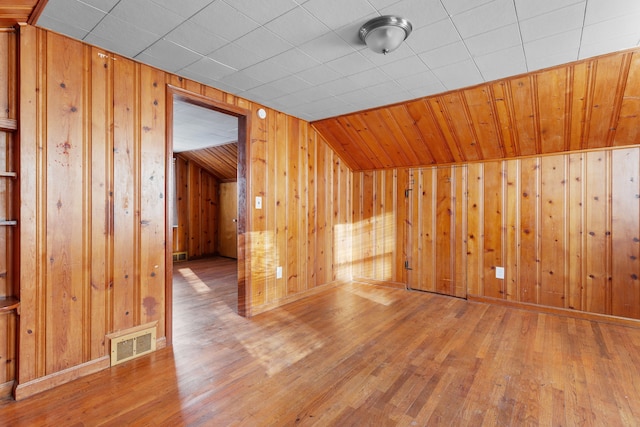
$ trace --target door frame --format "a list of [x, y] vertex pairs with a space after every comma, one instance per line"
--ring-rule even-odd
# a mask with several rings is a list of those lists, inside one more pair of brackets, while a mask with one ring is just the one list
[[[237, 260], [238, 294], [238, 301], [237, 310], [239, 315], [247, 318], [250, 314], [250, 305], [251, 301], [250, 288], [250, 275], [247, 269], [250, 265], [250, 252], [246, 247], [249, 242], [246, 236], [250, 229], [249, 206], [249, 181], [250, 170], [248, 161], [250, 148], [249, 129], [251, 129], [251, 110], [230, 104], [168, 84], [166, 94], [166, 165], [165, 194], [171, 194], [171, 182], [170, 177], [173, 155], [173, 104], [175, 99], [233, 116], [238, 119], [238, 134], [237, 185], [238, 197], [237, 234], [238, 256]], [[165, 234], [166, 238], [165, 255], [165, 320], [166, 342], [167, 346], [171, 345], [173, 317], [172, 305], [173, 299], [173, 230], [171, 218], [171, 201], [166, 196], [165, 211]]]

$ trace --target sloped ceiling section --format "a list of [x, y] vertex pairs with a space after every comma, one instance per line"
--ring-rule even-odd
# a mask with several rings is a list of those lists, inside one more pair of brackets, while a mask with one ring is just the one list
[[237, 162], [238, 152], [237, 143], [233, 143], [222, 145], [197, 150], [182, 152], [178, 154], [187, 159], [197, 163], [211, 173], [214, 177], [220, 181], [235, 181], [237, 178]]
[[389, 106], [317, 121], [312, 124], [351, 168], [355, 171], [469, 162], [636, 144], [640, 143], [640, 48], [576, 62], [570, 64]]

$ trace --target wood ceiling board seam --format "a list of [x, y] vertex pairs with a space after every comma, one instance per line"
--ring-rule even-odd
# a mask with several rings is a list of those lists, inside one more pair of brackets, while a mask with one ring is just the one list
[[412, 135], [411, 140], [416, 140], [416, 144], [412, 144], [412, 149], [418, 158], [418, 165], [426, 165], [434, 163], [433, 156], [429, 149], [427, 142], [421, 133], [416, 121], [409, 110], [406, 103], [392, 108], [400, 114], [400, 109], [402, 109], [403, 114], [407, 116], [407, 120], [404, 126]]
[[455, 131], [446, 103], [443, 98], [437, 97], [439, 98], [430, 99], [426, 102], [427, 106], [431, 111], [431, 114], [435, 121], [449, 155], [449, 159], [454, 162], [466, 161], [466, 158], [460, 144], [459, 138]]

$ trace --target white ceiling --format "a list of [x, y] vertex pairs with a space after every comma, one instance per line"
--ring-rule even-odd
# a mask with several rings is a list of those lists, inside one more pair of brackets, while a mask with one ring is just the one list
[[179, 152], [195, 150], [220, 145], [237, 142], [238, 128], [238, 121], [237, 117], [178, 100], [174, 100], [173, 107], [173, 152]]
[[[311, 121], [451, 90], [640, 45], [640, 0], [212, 0], [49, 0], [37, 25], [217, 88], [306, 120]], [[374, 53], [358, 40], [358, 29], [367, 19], [386, 14], [398, 14], [413, 23], [413, 33], [399, 49], [386, 56]]]

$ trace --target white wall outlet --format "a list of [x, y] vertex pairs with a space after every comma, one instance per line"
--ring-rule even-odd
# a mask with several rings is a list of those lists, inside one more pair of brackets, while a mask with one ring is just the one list
[[505, 275], [505, 272], [504, 267], [496, 267], [496, 278], [499, 279], [504, 279]]
[[255, 208], [258, 209], [262, 209], [262, 197], [258, 196], [256, 196], [255, 204]]
[[282, 277], [282, 267], [280, 266], [278, 266], [276, 270], [276, 277], [277, 279], [281, 279]]

